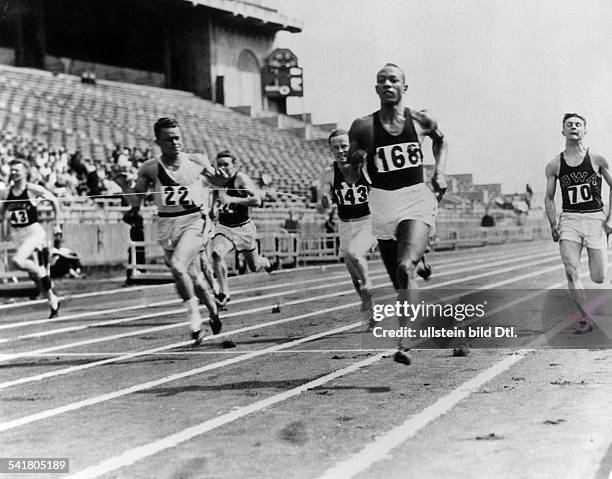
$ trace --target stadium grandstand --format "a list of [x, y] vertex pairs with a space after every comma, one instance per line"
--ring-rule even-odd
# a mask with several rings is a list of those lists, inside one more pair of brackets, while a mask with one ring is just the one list
[[[4, 3], [0, 16], [0, 189], [8, 183], [8, 162], [14, 158], [27, 159], [31, 165], [31, 179], [63, 198], [68, 226], [67, 245], [77, 247], [74, 237], [109, 235], [107, 243], [116, 244], [117, 235], [127, 238], [127, 226], [119, 222], [126, 206], [116, 194], [121, 193], [113, 178], [119, 169], [134, 177], [141, 163], [156, 153], [151, 126], [160, 116], [176, 116], [183, 128], [186, 151], [206, 152], [210, 158], [228, 148], [238, 157], [241, 168], [268, 191], [263, 208], [254, 208], [253, 215], [263, 232], [280, 231], [289, 212], [298, 215], [301, 233], [321, 235], [326, 216], [315, 212], [312, 185], [329, 160], [326, 138], [335, 125], [312, 125], [309, 114], [286, 115], [286, 96], [302, 95], [300, 82], [296, 88], [288, 72], [300, 71], [295, 55], [287, 49], [273, 49], [277, 31], [301, 32], [301, 21], [286, 17], [268, 2], [232, 0], [147, 0], [92, 0], [85, 9], [75, 0], [12, 0]], [[453, 175], [440, 219], [451, 233], [462, 224], [477, 226], [485, 207], [500, 195], [500, 185], [473, 185], [471, 174]], [[100, 255], [88, 246], [95, 265], [125, 257], [124, 245], [112, 254]], [[82, 233], [84, 222], [97, 223], [95, 232]], [[99, 223], [109, 223], [113, 233], [101, 233]], [[506, 211], [497, 217], [514, 220]], [[150, 225], [151, 209], [144, 214]]]

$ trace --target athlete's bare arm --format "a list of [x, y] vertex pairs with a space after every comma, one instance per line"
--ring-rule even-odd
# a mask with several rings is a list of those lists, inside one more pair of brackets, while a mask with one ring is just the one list
[[55, 222], [60, 222], [60, 207], [58, 198], [52, 193], [45, 188], [41, 186], [36, 184], [28, 183], [27, 185], [28, 191], [32, 194], [37, 198], [41, 198], [51, 203], [52, 208], [54, 211]]
[[5, 214], [5, 201], [8, 196], [8, 191], [9, 193], [10, 186], [7, 186], [4, 190], [0, 191], [0, 223], [4, 220]]
[[418, 132], [421, 140], [425, 136], [431, 138], [432, 142], [432, 150], [435, 162], [435, 168], [432, 183], [436, 191], [447, 188], [448, 186], [446, 175], [446, 167], [448, 147], [448, 141], [445, 136], [441, 131], [437, 121], [425, 110], [415, 111], [411, 111], [412, 117], [416, 122]]
[[356, 183], [360, 178], [362, 173], [362, 169], [367, 157], [367, 152], [371, 149], [373, 142], [373, 120], [372, 115], [354, 120], [349, 131], [349, 144], [348, 161], [346, 165], [340, 167], [345, 179], [349, 183]]
[[559, 241], [559, 227], [557, 221], [557, 216], [555, 202], [554, 200], [556, 191], [556, 185], [560, 169], [560, 157], [559, 155], [546, 166], [546, 192], [544, 200], [545, 206], [545, 211], [551, 227], [552, 238], [555, 242]]
[[191, 154], [190, 157], [191, 160], [199, 164], [202, 168], [201, 175], [205, 177], [208, 182], [213, 186], [223, 186], [226, 184], [228, 177], [222, 171], [217, 168], [213, 167], [207, 155], [203, 154]]
[[331, 207], [331, 186], [333, 179], [333, 169], [328, 168], [320, 175], [319, 180], [317, 184], [317, 193], [319, 198], [319, 202], [317, 205], [317, 210], [319, 213], [323, 213]]
[[609, 187], [608, 212], [606, 219], [604, 223], [604, 227], [606, 234], [610, 234], [612, 231], [612, 215], [610, 206], [612, 205], [612, 173], [611, 175], [609, 164], [606, 158], [599, 154], [593, 153], [591, 151], [591, 157], [597, 168]]
[[236, 179], [234, 183], [236, 188], [247, 192], [248, 196], [243, 198], [239, 197], [229, 196], [225, 190], [219, 191], [219, 199], [222, 204], [227, 204], [232, 203], [236, 205], [250, 205], [261, 206], [262, 198], [261, 192], [257, 188], [249, 176], [240, 172], [236, 174]]
[[157, 170], [157, 159], [149, 159], [143, 163], [138, 172], [136, 181], [133, 188], [127, 183], [127, 179], [125, 175], [122, 175], [115, 179], [116, 183], [121, 187], [124, 193], [136, 193], [125, 196], [127, 202], [134, 208], [139, 208], [142, 202], [144, 196], [143, 194], [147, 192], [152, 183], [153, 185]]

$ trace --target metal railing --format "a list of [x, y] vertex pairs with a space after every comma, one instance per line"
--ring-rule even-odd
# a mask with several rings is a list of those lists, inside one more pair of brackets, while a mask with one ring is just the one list
[[[154, 241], [137, 242], [129, 240], [129, 226], [123, 223], [79, 223], [64, 225], [64, 246], [78, 253], [84, 267], [125, 265], [127, 270], [132, 272], [142, 270], [152, 272], [166, 274], [167, 269], [163, 260], [163, 249]], [[324, 262], [339, 262], [339, 237], [337, 233], [290, 233], [281, 231], [262, 233], [258, 242], [260, 251], [272, 261], [279, 261], [280, 267], [284, 268]], [[438, 232], [438, 237], [430, 244], [433, 250], [453, 249], [546, 239], [551, 236], [547, 228], [530, 226], [528, 227], [502, 227], [484, 228], [478, 227], [456, 228], [445, 228]], [[0, 242], [0, 278], [28, 278], [24, 273], [15, 271], [10, 266], [10, 258], [16, 246], [9, 242]], [[233, 251], [228, 254], [226, 262], [231, 273], [239, 271], [239, 255]], [[156, 222], [144, 222], [145, 238], [156, 238]], [[50, 223], [47, 227], [48, 239], [53, 239]], [[146, 259], [144, 263], [137, 262], [143, 252]]]

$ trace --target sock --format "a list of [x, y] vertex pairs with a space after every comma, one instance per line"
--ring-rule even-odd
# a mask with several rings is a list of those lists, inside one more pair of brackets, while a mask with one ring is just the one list
[[49, 289], [48, 296], [48, 301], [50, 309], [55, 310], [58, 308], [59, 301], [57, 296], [50, 290]]
[[198, 300], [195, 296], [184, 302], [187, 307], [190, 318], [190, 329], [193, 331], [199, 331], [201, 324], [201, 318], [198, 307]]
[[266, 257], [261, 257], [261, 262], [263, 270], [264, 269], [270, 268], [271, 266], [270, 260]]
[[52, 287], [51, 281], [49, 277], [49, 276], [46, 275], [40, 278], [40, 284], [44, 292], [45, 291], [49, 291]]

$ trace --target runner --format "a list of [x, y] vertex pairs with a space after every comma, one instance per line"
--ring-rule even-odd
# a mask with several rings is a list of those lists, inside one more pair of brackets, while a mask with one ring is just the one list
[[[545, 209], [551, 228], [553, 241], [560, 243], [560, 253], [565, 269], [569, 291], [581, 314], [575, 330], [575, 334], [584, 334], [593, 330], [593, 318], [588, 310], [586, 294], [580, 275], [580, 259], [583, 247], [587, 249], [590, 277], [593, 282], [601, 284], [605, 281], [607, 270], [607, 236], [612, 230], [612, 222], [609, 211], [605, 214], [601, 196], [602, 176], [612, 186], [612, 178], [607, 160], [601, 155], [589, 150], [582, 143], [587, 131], [585, 118], [577, 113], [568, 113], [563, 116], [562, 134], [565, 138], [565, 149], [546, 166], [547, 186], [545, 200]], [[559, 179], [562, 201], [562, 211], [558, 223], [554, 200], [557, 181]], [[612, 205], [612, 188], [610, 188], [610, 201]]]
[[[426, 112], [413, 110], [404, 106], [404, 95], [407, 90], [404, 73], [397, 65], [388, 63], [376, 75], [376, 91], [380, 99], [380, 110], [368, 116], [354, 120], [349, 133], [350, 143], [349, 155], [350, 163], [343, 170], [347, 182], [355, 183], [363, 173], [371, 188], [369, 200], [374, 235], [378, 241], [383, 261], [394, 286], [398, 292], [398, 301], [417, 303], [416, 282], [413, 277], [413, 273], [424, 266], [423, 255], [427, 247], [430, 230], [434, 226], [437, 209], [437, 201], [434, 195], [423, 183], [423, 157], [421, 146], [425, 137], [431, 138], [433, 154], [436, 165], [432, 183], [436, 192], [447, 187], [445, 172], [447, 149], [447, 142], [436, 121]], [[411, 360], [400, 339], [394, 361], [410, 365]], [[400, 327], [407, 325], [407, 318], [398, 316]]]
[[206, 304], [210, 315], [210, 327], [215, 335], [221, 331], [222, 326], [214, 299], [204, 280], [200, 266], [200, 262], [196, 260], [203, 248], [203, 238], [206, 227], [205, 220], [202, 216], [199, 202], [202, 196], [201, 174], [210, 181], [224, 177], [216, 172], [205, 155], [199, 154], [190, 154], [183, 152], [182, 135], [179, 124], [175, 119], [166, 117], [158, 120], [154, 126], [156, 142], [161, 151], [161, 156], [146, 161], [140, 168], [134, 188], [131, 190], [124, 185], [124, 190], [138, 194], [127, 197], [133, 207], [131, 214], [136, 216], [144, 194], [151, 187], [154, 193], [154, 199], [157, 207], [158, 241], [164, 250], [165, 258], [174, 278], [177, 291], [188, 309], [191, 336], [198, 345], [204, 336], [198, 304], [198, 297]]
[[46, 268], [35, 261], [33, 255], [46, 245], [46, 232], [38, 220], [37, 206], [42, 200], [50, 201], [55, 214], [55, 221], [59, 224], [59, 203], [56, 197], [42, 186], [28, 182], [29, 165], [25, 162], [20, 160], [15, 160], [10, 163], [10, 182], [8, 187], [0, 193], [0, 221], [3, 221], [7, 213], [13, 241], [18, 245], [17, 251], [11, 259], [12, 264], [19, 270], [26, 272], [47, 298], [50, 311], [49, 318], [54, 318], [58, 316], [60, 305], [59, 300], [54, 290]]
[[228, 270], [225, 261], [225, 256], [234, 249], [239, 253], [243, 254], [248, 267], [251, 271], [256, 272], [263, 270], [270, 272], [278, 267], [278, 263], [273, 266], [266, 257], [260, 255], [257, 250], [257, 232], [255, 224], [249, 216], [249, 206], [261, 205], [261, 194], [249, 176], [236, 170], [235, 158], [231, 152], [224, 150], [217, 155], [216, 164], [217, 168], [228, 180], [223, 188], [217, 191], [217, 198], [220, 205], [213, 243], [213, 262], [219, 285], [218, 304], [223, 308], [230, 299], [229, 286], [227, 276]]

